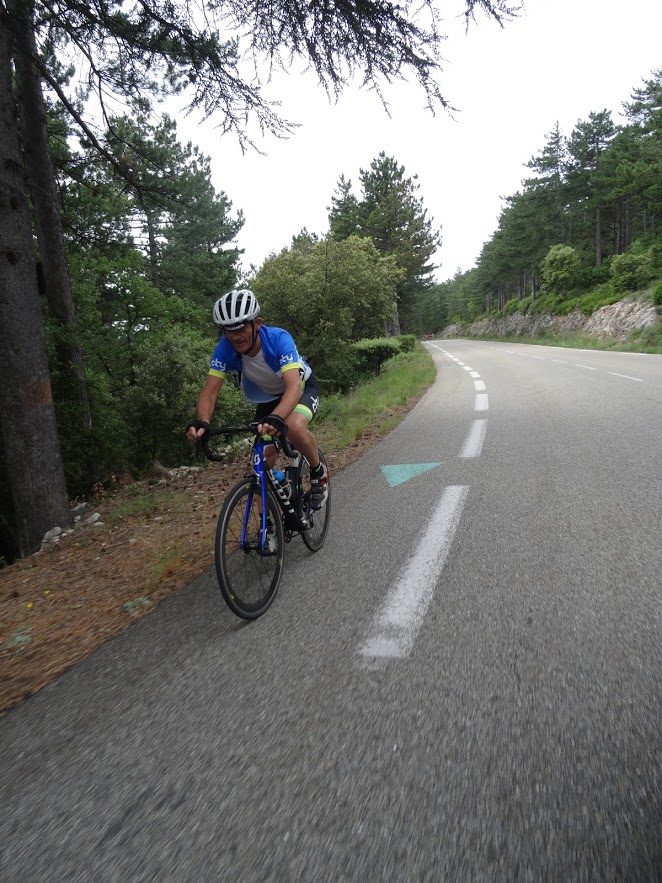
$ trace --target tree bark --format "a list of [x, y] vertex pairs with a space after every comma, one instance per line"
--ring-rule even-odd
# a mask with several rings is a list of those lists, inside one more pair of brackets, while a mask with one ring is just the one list
[[595, 225], [595, 262], [596, 266], [601, 266], [603, 259], [603, 249], [602, 226], [601, 206], [596, 206]]
[[71, 525], [71, 516], [58, 440], [38, 291], [32, 232], [30, 227], [28, 202], [21, 159], [16, 108], [12, 86], [12, 72], [7, 18], [0, 6], [0, 414], [8, 477], [16, 519], [15, 530], [20, 553], [25, 556], [39, 549], [44, 535], [51, 527]]
[[18, 90], [22, 135], [22, 144], [26, 163], [46, 288], [46, 295], [50, 310], [60, 326], [56, 341], [58, 362], [66, 383], [65, 396], [77, 404], [81, 428], [89, 429], [91, 425], [91, 413], [85, 381], [84, 361], [81, 349], [76, 337], [76, 317], [67, 260], [54, 170], [49, 149], [47, 123], [40, 77], [35, 61], [37, 48], [32, 26], [33, 10], [31, 2], [10, 0], [7, 7], [13, 14], [12, 29], [14, 37], [13, 54]]

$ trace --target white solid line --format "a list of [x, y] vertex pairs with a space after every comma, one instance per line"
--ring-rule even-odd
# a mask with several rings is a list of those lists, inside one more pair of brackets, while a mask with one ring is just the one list
[[471, 370], [470, 375], [473, 378], [480, 378], [480, 374], [478, 372], [472, 371]]
[[459, 456], [461, 458], [474, 458], [480, 456], [481, 451], [485, 436], [487, 427], [487, 420], [474, 420], [470, 429]]
[[633, 377], [628, 375], [620, 374], [616, 372], [606, 372], [611, 375], [639, 382], [643, 382], [642, 378]]
[[487, 390], [486, 389], [485, 383], [481, 380], [474, 380], [474, 387], [476, 392]]
[[448, 554], [468, 492], [469, 486], [450, 486], [445, 489], [436, 508], [429, 519], [426, 531], [416, 550], [403, 569], [374, 620], [370, 635], [357, 652], [362, 656], [396, 658], [407, 656], [411, 650], [434, 592], [435, 586]]
[[578, 367], [585, 368], [585, 369], [597, 371], [599, 369], [590, 366], [582, 365], [577, 363], [576, 366]]
[[481, 394], [477, 394], [475, 398], [475, 404], [474, 411], [483, 411], [489, 409], [488, 398], [487, 392]]

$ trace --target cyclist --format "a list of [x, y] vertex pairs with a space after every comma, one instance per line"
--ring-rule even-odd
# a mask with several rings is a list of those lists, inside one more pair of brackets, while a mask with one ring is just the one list
[[[283, 329], [265, 325], [259, 315], [260, 306], [253, 292], [247, 289], [231, 290], [219, 298], [213, 306], [212, 317], [222, 334], [214, 352], [205, 384], [198, 399], [197, 418], [187, 425], [187, 437], [195, 443], [208, 430], [220, 390], [227, 378], [238, 374], [240, 388], [247, 399], [256, 404], [255, 420], [261, 422], [257, 429], [261, 434], [274, 437], [286, 432], [289, 440], [310, 464], [311, 483], [310, 504], [313, 509], [321, 509], [328, 495], [328, 473], [325, 465], [320, 462], [316, 440], [308, 427], [319, 406], [320, 396], [319, 385], [310, 367], [298, 353], [293, 338]], [[275, 448], [271, 445], [264, 450], [267, 461], [272, 469], [276, 460]]]

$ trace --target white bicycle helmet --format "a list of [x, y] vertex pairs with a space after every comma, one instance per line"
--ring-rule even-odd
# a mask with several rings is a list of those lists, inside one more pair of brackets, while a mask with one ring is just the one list
[[226, 329], [232, 329], [257, 318], [260, 310], [259, 304], [253, 292], [247, 289], [231, 290], [217, 300], [213, 307], [212, 313], [213, 321], [218, 325]]

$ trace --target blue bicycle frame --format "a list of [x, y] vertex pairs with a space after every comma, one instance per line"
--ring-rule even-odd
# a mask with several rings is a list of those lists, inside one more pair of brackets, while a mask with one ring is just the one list
[[[265, 462], [264, 451], [266, 444], [260, 437], [255, 442], [254, 447], [253, 468], [260, 484], [262, 504], [260, 540], [260, 546], [261, 552], [265, 550], [267, 542], [267, 482], [264, 465]], [[241, 541], [242, 549], [245, 545], [249, 518], [254, 495], [252, 492], [248, 494], [241, 537]]]

